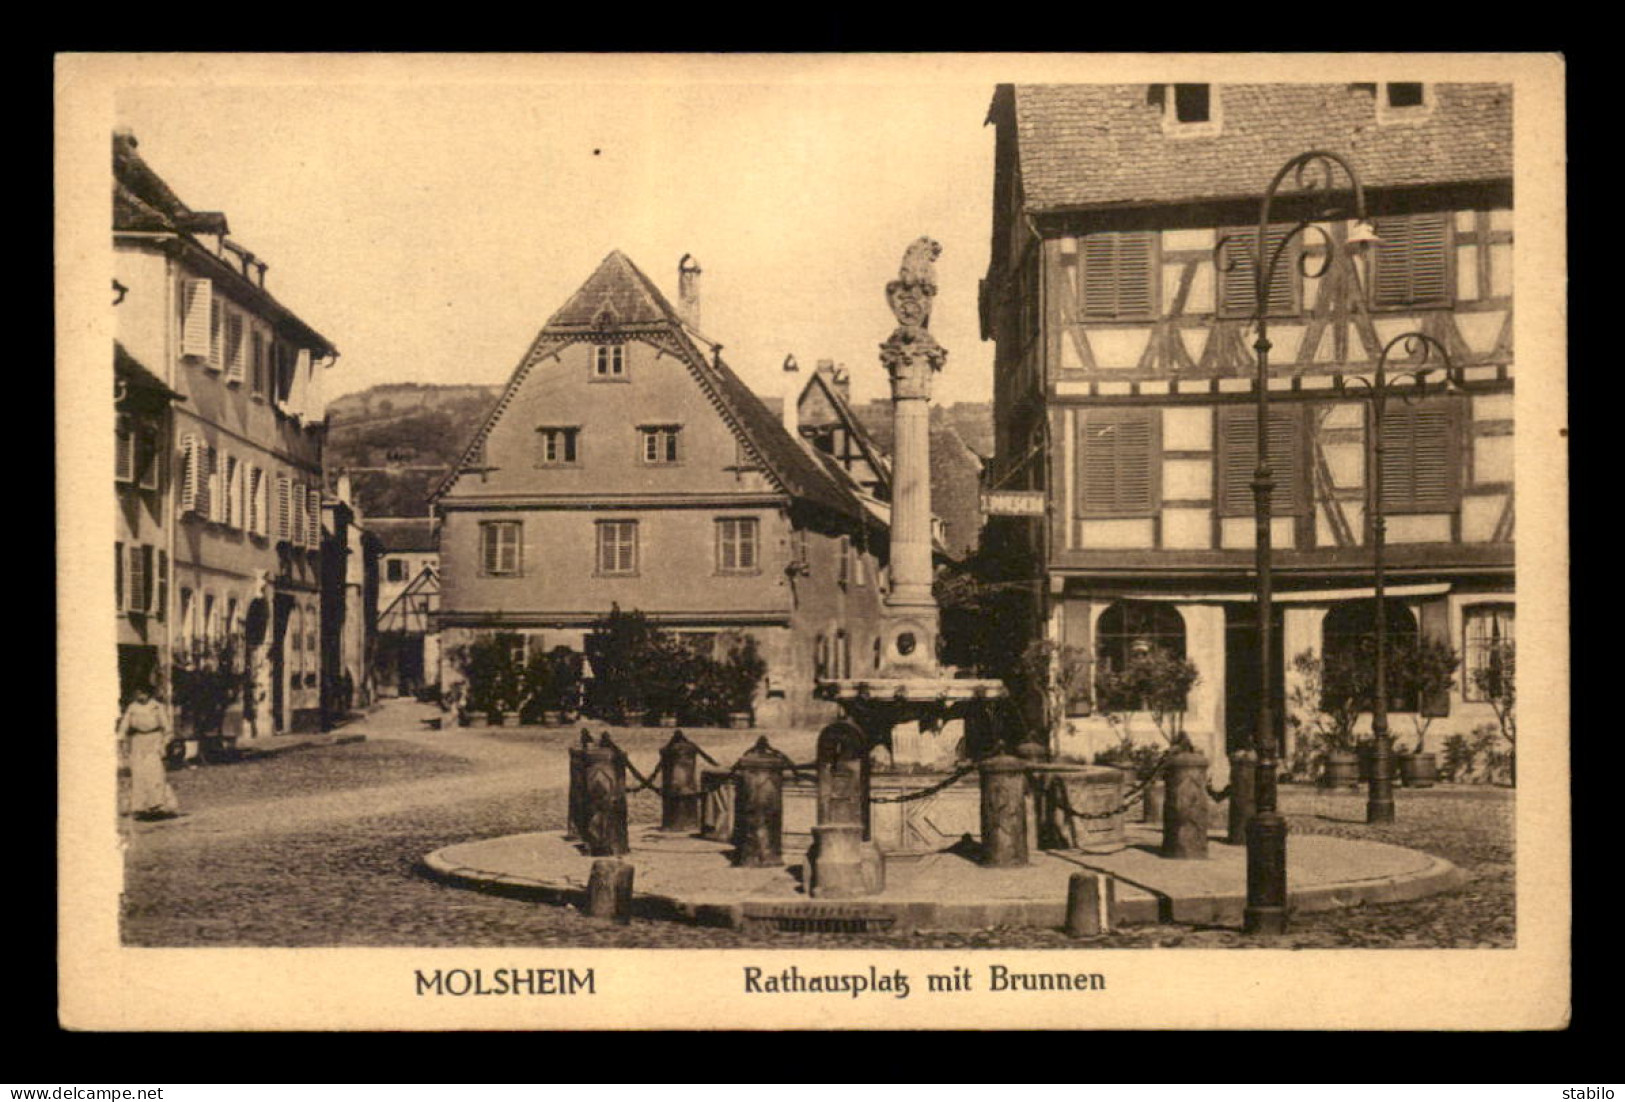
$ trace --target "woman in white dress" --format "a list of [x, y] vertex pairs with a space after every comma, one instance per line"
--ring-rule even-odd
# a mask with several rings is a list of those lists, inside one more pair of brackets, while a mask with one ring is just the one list
[[150, 685], [141, 685], [125, 710], [119, 724], [119, 737], [128, 739], [128, 757], [131, 780], [130, 808], [137, 819], [159, 819], [176, 817], [179, 813], [178, 800], [165, 775], [164, 755], [169, 733], [168, 712], [163, 703], [154, 698]]

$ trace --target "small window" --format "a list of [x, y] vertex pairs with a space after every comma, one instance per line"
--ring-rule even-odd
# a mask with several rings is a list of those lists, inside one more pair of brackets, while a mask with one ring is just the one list
[[636, 521], [606, 521], [597, 523], [597, 573], [604, 575], [631, 575], [637, 573], [637, 535], [638, 525]]
[[405, 560], [391, 558], [387, 560], [386, 567], [387, 580], [392, 583], [399, 583], [407, 581], [407, 564]]
[[579, 429], [574, 427], [543, 427], [538, 429], [538, 465], [545, 466], [572, 465], [578, 462], [578, 443]]
[[1088, 517], [1134, 517], [1154, 515], [1160, 503], [1160, 412], [1153, 410], [1088, 410], [1080, 417], [1078, 470], [1079, 514]]
[[640, 455], [643, 463], [649, 465], [667, 465], [679, 463], [680, 453], [679, 448], [680, 426], [645, 426], [640, 429]]
[[619, 344], [595, 346], [594, 355], [594, 377], [599, 378], [625, 378], [624, 346]]
[[717, 560], [719, 573], [758, 573], [760, 569], [759, 534], [759, 521], [755, 518], [722, 518], [717, 521]]
[[1419, 82], [1396, 82], [1383, 84], [1387, 107], [1392, 108], [1425, 107], [1425, 85]]
[[513, 521], [485, 522], [480, 524], [482, 573], [491, 576], [515, 576], [520, 574], [521, 562], [520, 552], [521, 538], [521, 522]]
[[1485, 702], [1496, 689], [1509, 665], [1515, 643], [1514, 632], [1514, 605], [1497, 603], [1467, 606], [1464, 610], [1463, 695], [1466, 701]]
[[1211, 121], [1211, 84], [1173, 84], [1173, 115], [1176, 122], [1183, 123], [1198, 123]]
[[116, 419], [115, 454], [115, 481], [122, 483], [130, 483], [135, 481], [136, 473], [136, 438], [134, 429], [129, 417], [121, 416]]

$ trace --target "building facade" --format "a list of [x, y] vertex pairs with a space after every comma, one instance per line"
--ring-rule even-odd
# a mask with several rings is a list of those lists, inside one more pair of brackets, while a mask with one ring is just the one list
[[230, 237], [225, 214], [191, 210], [142, 159], [134, 137], [123, 131], [113, 137], [115, 279], [126, 290], [117, 312], [119, 344], [178, 397], [172, 405], [170, 443], [156, 467], [157, 493], [167, 524], [153, 555], [151, 619], [162, 618], [176, 665], [232, 668], [244, 677], [224, 720], [225, 737], [256, 737], [317, 725], [320, 711], [320, 569], [323, 412], [321, 378], [338, 354], [332, 344], [276, 299], [265, 286], [267, 264]]
[[377, 643], [373, 667], [374, 682], [380, 694], [408, 696], [440, 683], [439, 580], [438, 527], [433, 517], [382, 517], [368, 519], [368, 529], [378, 538], [380, 550]]
[[582, 649], [584, 635], [616, 604], [697, 639], [734, 631], [754, 636], [768, 665], [754, 707], [759, 725], [813, 723], [832, 715], [834, 706], [811, 697], [815, 678], [873, 667], [886, 542], [884, 525], [858, 499], [837, 464], [795, 440], [722, 360], [719, 347], [698, 332], [698, 269], [680, 268], [681, 315], [626, 256], [615, 251], [543, 328], [455, 470], [438, 491], [442, 641], [447, 653], [479, 631], [521, 631], [531, 647]]
[[[994, 481], [1047, 492], [1047, 519], [996, 518], [997, 539], [1015, 549], [1012, 570], [1035, 579], [1035, 632], [1078, 650], [1094, 669], [1155, 645], [1189, 658], [1201, 675], [1188, 697], [1187, 729], [1224, 777], [1226, 749], [1251, 743], [1258, 670], [1251, 478], [1256, 459], [1255, 282], [1250, 262], [1227, 238], [1256, 239], [1261, 199], [1274, 174], [1296, 154], [1323, 149], [1344, 156], [1360, 175], [1378, 243], [1347, 250], [1348, 222], [1324, 221], [1293, 237], [1266, 295], [1271, 343], [1269, 456], [1277, 484], [1273, 505], [1277, 716], [1304, 721], [1297, 656], [1322, 654], [1372, 632], [1371, 405], [1349, 379], [1369, 373], [1385, 342], [1413, 329], [1437, 339], [1462, 369], [1466, 385], [1388, 403], [1383, 491], [1392, 633], [1450, 642], [1464, 663], [1449, 694], [1398, 702], [1391, 728], [1399, 745], [1414, 744], [1415, 723], [1431, 721], [1428, 746], [1495, 720], [1470, 677], [1512, 639], [1514, 615], [1512, 197], [1511, 87], [1480, 84], [1138, 85], [998, 87], [988, 120], [997, 128], [992, 260], [982, 295], [983, 337], [996, 341]], [[1089, 756], [1119, 737], [1080, 692], [1061, 749]], [[1294, 200], [1289, 180], [1275, 206], [1272, 243], [1331, 205]]]
[[373, 675], [379, 607], [381, 543], [353, 502], [349, 478], [340, 476], [336, 494], [325, 496], [322, 503], [320, 681], [323, 728], [327, 729], [344, 721], [351, 711], [366, 708], [373, 702], [376, 691]]

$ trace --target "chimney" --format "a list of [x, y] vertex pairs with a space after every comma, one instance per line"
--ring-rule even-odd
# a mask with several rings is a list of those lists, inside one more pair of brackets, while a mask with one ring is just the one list
[[843, 400], [850, 403], [851, 399], [849, 373], [841, 366], [837, 366], [833, 360], [819, 360], [818, 367], [819, 373], [827, 375], [829, 382], [833, 389], [837, 391]]
[[786, 356], [783, 365], [786, 381], [786, 388], [783, 399], [782, 410], [783, 427], [794, 438], [799, 436], [799, 413], [797, 405], [801, 390], [799, 382], [799, 366], [793, 354]]
[[346, 472], [342, 472], [337, 476], [335, 491], [336, 497], [347, 505], [353, 505], [351, 476]]
[[702, 270], [690, 254], [684, 254], [679, 263], [679, 312], [684, 322], [693, 330], [700, 331], [700, 295], [699, 280]]

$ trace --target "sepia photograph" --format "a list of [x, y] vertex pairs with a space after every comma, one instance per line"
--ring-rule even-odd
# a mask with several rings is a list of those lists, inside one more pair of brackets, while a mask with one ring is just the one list
[[1550, 55], [77, 55], [57, 58], [59, 635], [63, 1024], [83, 1028], [886, 1028], [900, 999], [918, 1028], [1563, 1028], [1569, 1007], [1566, 368], [1562, 60]]

